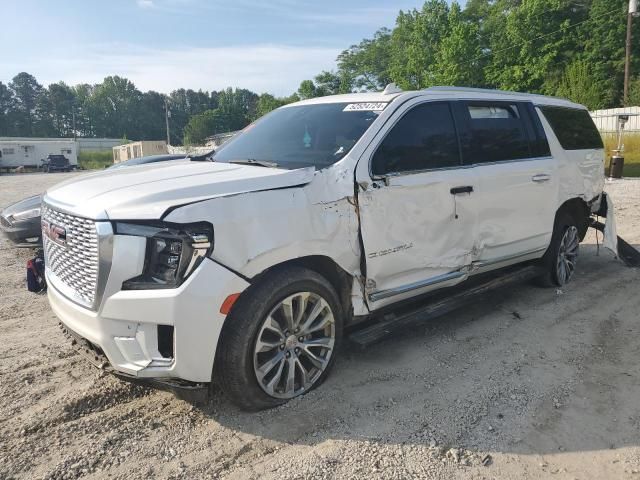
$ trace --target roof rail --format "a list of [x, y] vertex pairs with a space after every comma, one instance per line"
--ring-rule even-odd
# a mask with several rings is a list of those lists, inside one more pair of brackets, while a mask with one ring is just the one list
[[502, 90], [496, 89], [489, 89], [469, 87], [441, 86], [435, 86], [424, 89], [426, 91], [441, 91], [464, 92], [486, 93], [507, 95], [520, 96], [529, 96], [551, 98], [568, 101], [570, 102], [570, 100], [561, 97], [529, 93], [509, 91]]

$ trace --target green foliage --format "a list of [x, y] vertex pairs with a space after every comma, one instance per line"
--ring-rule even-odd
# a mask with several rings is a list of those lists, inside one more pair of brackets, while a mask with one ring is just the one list
[[632, 80], [630, 84], [629, 95], [629, 104], [633, 106], [640, 106], [640, 76]]
[[80, 152], [78, 155], [78, 164], [81, 168], [89, 170], [103, 169], [113, 164], [113, 156], [112, 151], [100, 151], [96, 152]]
[[602, 107], [602, 98], [596, 82], [595, 82], [587, 62], [583, 60], [579, 60], [570, 64], [566, 69], [556, 91], [557, 95], [568, 98], [573, 101], [584, 105], [593, 110], [598, 109]]
[[275, 109], [285, 105], [289, 103], [295, 102], [300, 100], [300, 97], [296, 94], [289, 97], [281, 98], [277, 98], [270, 94], [264, 93], [259, 97], [256, 109], [255, 117], [251, 120], [255, 120]]
[[[338, 72], [332, 74], [339, 83], [339, 90], [334, 93], [348, 93], [354, 89], [372, 91], [383, 89], [385, 85], [391, 82], [390, 69], [390, 62], [392, 57], [391, 46], [391, 31], [383, 27], [375, 33], [372, 39], [365, 39], [343, 51], [337, 58]], [[322, 85], [321, 74], [315, 79]]]
[[201, 145], [205, 143], [206, 138], [214, 134], [233, 131], [245, 127], [247, 122], [243, 124], [239, 123], [237, 118], [231, 114], [227, 113], [220, 108], [213, 110], [208, 110], [200, 114], [194, 115], [189, 121], [184, 130], [184, 141], [185, 145]]

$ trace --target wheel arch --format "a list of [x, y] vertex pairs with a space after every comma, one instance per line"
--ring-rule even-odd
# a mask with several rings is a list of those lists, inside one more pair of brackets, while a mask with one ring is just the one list
[[269, 277], [275, 273], [289, 267], [295, 266], [308, 269], [317, 273], [326, 279], [335, 289], [340, 301], [343, 315], [343, 325], [348, 326], [352, 321], [353, 317], [352, 296], [353, 277], [328, 256], [320, 255], [310, 255], [308, 256], [300, 257], [276, 264], [270, 267], [251, 278], [249, 287], [244, 290], [236, 300], [227, 315], [223, 324], [220, 335], [217, 341], [216, 352], [216, 357], [214, 364], [218, 363], [218, 355], [221, 350], [220, 343], [224, 336], [225, 328], [232, 320], [235, 306], [243, 298], [253, 294], [253, 292], [258, 285], [268, 281]]
[[579, 233], [581, 242], [584, 238], [589, 226], [590, 208], [587, 202], [583, 199], [579, 197], [575, 197], [566, 201], [557, 209], [554, 221], [554, 227], [560, 214], [566, 213], [571, 216], [576, 223]]
[[351, 297], [353, 282], [353, 276], [346, 271], [330, 257], [323, 255], [309, 255], [285, 261], [272, 266], [250, 279], [252, 284], [264, 281], [274, 272], [288, 267], [295, 266], [311, 270], [323, 276], [335, 289], [339, 297], [345, 318], [345, 325], [349, 324], [349, 321], [352, 315], [352, 308]]

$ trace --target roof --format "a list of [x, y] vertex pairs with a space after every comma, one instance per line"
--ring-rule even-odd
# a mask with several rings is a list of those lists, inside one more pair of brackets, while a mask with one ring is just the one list
[[284, 107], [319, 104], [340, 103], [365, 103], [390, 102], [396, 99], [407, 99], [415, 97], [424, 97], [428, 99], [449, 99], [502, 100], [531, 101], [536, 104], [564, 106], [573, 108], [586, 109], [586, 107], [563, 98], [526, 93], [497, 90], [461, 87], [438, 86], [416, 91], [403, 91], [391, 93], [376, 92], [356, 93], [319, 97], [313, 98], [290, 104]]

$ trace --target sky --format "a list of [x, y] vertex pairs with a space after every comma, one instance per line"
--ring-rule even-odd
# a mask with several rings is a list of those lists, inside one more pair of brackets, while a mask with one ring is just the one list
[[321, 71], [334, 69], [336, 56], [346, 48], [373, 34], [380, 26], [393, 27], [398, 11], [421, 7], [422, 0], [224, 0], [0, 0], [0, 10], [4, 19], [0, 28], [0, 81], [7, 83], [16, 74], [23, 71], [33, 74], [42, 85], [63, 81], [70, 85], [100, 82], [107, 74], [128, 77], [142, 91], [153, 90], [165, 93], [178, 88], [217, 90], [231, 86], [284, 96], [295, 92], [302, 80], [312, 78]]

